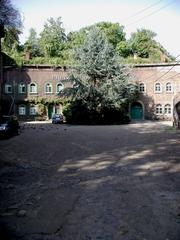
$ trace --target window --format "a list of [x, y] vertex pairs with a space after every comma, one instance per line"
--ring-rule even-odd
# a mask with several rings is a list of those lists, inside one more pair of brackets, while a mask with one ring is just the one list
[[172, 84], [171, 83], [167, 83], [166, 86], [166, 92], [172, 92]]
[[162, 87], [160, 83], [156, 83], [155, 86], [155, 92], [158, 93], [162, 92]]
[[36, 106], [30, 106], [30, 115], [36, 115], [37, 114], [37, 110]]
[[19, 93], [25, 93], [26, 91], [26, 87], [24, 83], [20, 83], [19, 86]]
[[56, 86], [56, 92], [58, 93], [62, 90], [64, 89], [64, 85], [62, 83], [58, 83]]
[[26, 115], [26, 106], [24, 105], [20, 105], [19, 108], [19, 115]]
[[145, 84], [144, 83], [140, 83], [139, 87], [139, 91], [142, 93], [146, 92], [145, 91]]
[[10, 84], [5, 84], [5, 93], [6, 93], [9, 94], [7, 93], [12, 93], [12, 85]]
[[171, 114], [171, 105], [170, 104], [166, 104], [164, 108], [164, 113], [167, 114]]
[[37, 93], [37, 84], [33, 83], [31, 83], [30, 86], [30, 93]]
[[52, 93], [52, 84], [48, 83], [45, 85], [45, 93]]
[[157, 105], [156, 106], [156, 114], [162, 114], [163, 112], [162, 106], [163, 105], [159, 104]]

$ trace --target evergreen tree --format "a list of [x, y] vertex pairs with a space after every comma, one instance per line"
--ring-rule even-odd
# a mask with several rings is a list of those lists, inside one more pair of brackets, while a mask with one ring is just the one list
[[66, 39], [65, 30], [62, 26], [62, 22], [60, 17], [56, 19], [51, 18], [49, 19], [48, 19], [44, 26], [44, 28], [42, 32], [40, 34], [40, 44], [42, 51], [46, 57], [58, 57], [62, 55], [62, 51], [64, 48], [65, 41]]
[[81, 107], [80, 111], [85, 111], [87, 118], [91, 117], [92, 122], [96, 122], [102, 118], [109, 113], [116, 112], [116, 115], [121, 112], [121, 114], [125, 114], [124, 107], [127, 106], [129, 100], [133, 94], [130, 90], [128, 86], [128, 73], [124, 66], [120, 64], [120, 60], [111, 44], [110, 45], [106, 37], [99, 28], [95, 27], [91, 29], [83, 45], [76, 51], [74, 56], [77, 64], [73, 73], [74, 88], [70, 90], [76, 107]]

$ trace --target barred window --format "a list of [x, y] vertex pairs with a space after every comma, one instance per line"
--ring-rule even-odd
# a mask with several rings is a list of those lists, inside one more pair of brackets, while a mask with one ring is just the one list
[[36, 106], [30, 106], [30, 115], [36, 115], [37, 114], [37, 110]]
[[146, 92], [145, 91], [145, 84], [144, 83], [140, 83], [139, 87], [139, 91], [142, 93]]
[[164, 108], [164, 113], [167, 114], [171, 114], [171, 105], [170, 104], [166, 104]]
[[24, 105], [20, 105], [19, 108], [19, 115], [26, 115], [26, 106]]
[[26, 85], [24, 83], [20, 83], [19, 86], [19, 93], [25, 93], [26, 91]]
[[33, 83], [31, 83], [30, 86], [30, 93], [37, 93], [37, 84]]
[[163, 109], [161, 104], [157, 104], [159, 105], [156, 105], [156, 114], [162, 114], [163, 113]]
[[160, 83], [156, 83], [155, 86], [155, 92], [158, 93], [162, 92], [162, 87]]
[[172, 92], [172, 85], [169, 81], [166, 85], [166, 92]]
[[10, 84], [5, 84], [5, 93], [8, 93], [6, 94], [12, 93], [12, 85]]
[[64, 85], [62, 83], [58, 83], [56, 86], [56, 92], [58, 93], [62, 90], [64, 89]]
[[52, 93], [52, 84], [48, 83], [45, 85], [45, 93]]

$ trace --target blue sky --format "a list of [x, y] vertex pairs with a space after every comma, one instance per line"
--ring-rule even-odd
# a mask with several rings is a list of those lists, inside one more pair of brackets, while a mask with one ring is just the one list
[[30, 28], [34, 27], [38, 34], [42, 30], [44, 23], [48, 18], [52, 17], [56, 18], [60, 16], [62, 19], [66, 32], [78, 30], [82, 27], [87, 26], [102, 21], [117, 22], [124, 26], [124, 30], [126, 34], [127, 38], [129, 38], [131, 33], [136, 31], [139, 28], [147, 28], [157, 33], [156, 40], [160, 42], [170, 53], [176, 56], [180, 53], [180, 36], [179, 32], [180, 20], [180, 0], [106, 0], [41, 0], [12, 0], [12, 2], [19, 10], [23, 16], [24, 26], [23, 33], [20, 38], [22, 43], [26, 40]]

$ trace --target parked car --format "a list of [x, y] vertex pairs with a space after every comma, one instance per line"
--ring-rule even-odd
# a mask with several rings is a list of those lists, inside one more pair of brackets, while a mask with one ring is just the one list
[[59, 123], [63, 123], [63, 115], [61, 114], [53, 114], [52, 119], [52, 123], [55, 124]]
[[0, 118], [0, 136], [2, 136], [9, 137], [14, 135], [18, 135], [20, 126], [19, 127], [19, 123], [18, 120], [16, 116], [2, 116], [4, 117]]

